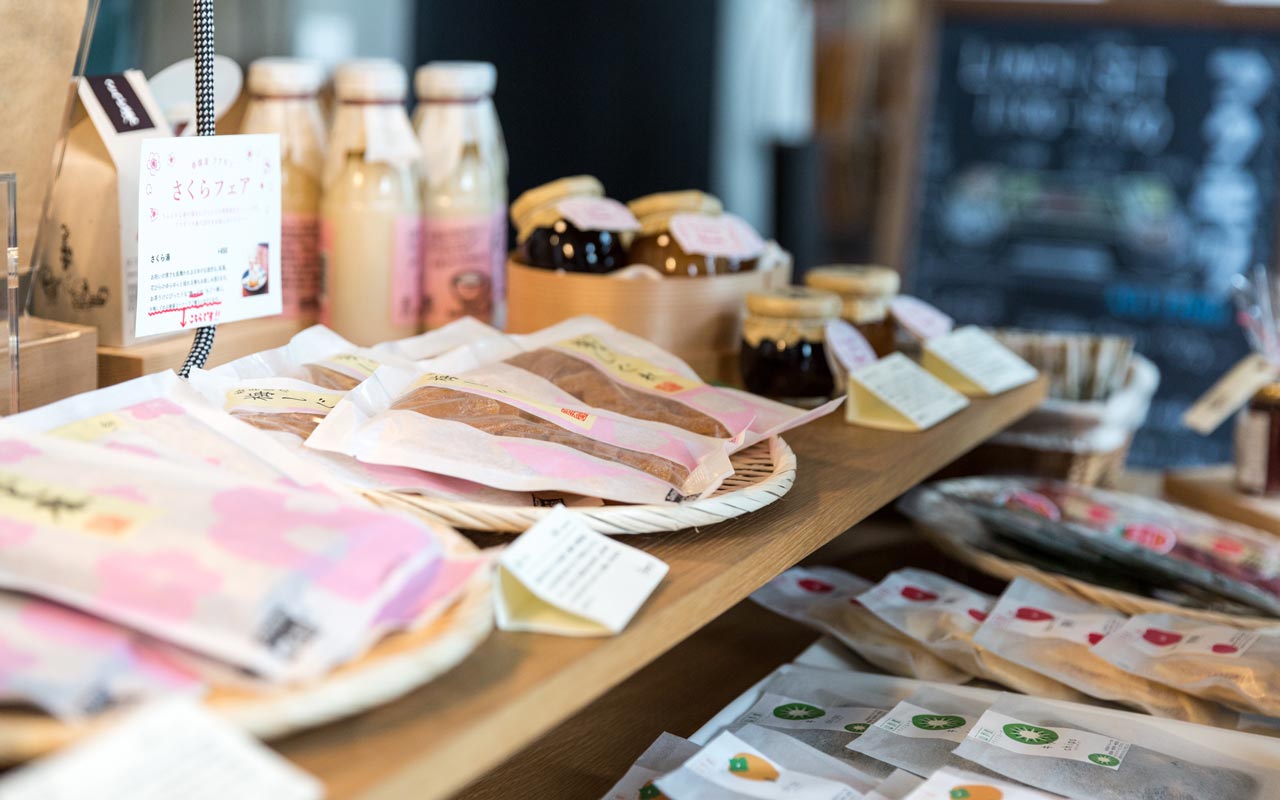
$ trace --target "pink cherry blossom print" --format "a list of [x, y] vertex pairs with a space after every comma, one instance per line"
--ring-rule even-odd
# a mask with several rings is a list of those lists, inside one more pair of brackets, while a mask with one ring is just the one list
[[117, 498], [131, 502], [144, 504], [148, 502], [147, 496], [136, 487], [127, 485], [116, 485], [95, 490], [96, 494]]
[[119, 442], [108, 442], [103, 446], [108, 449], [149, 458], [159, 458], [160, 454], [149, 448], [134, 444]]
[[0, 441], [0, 463], [7, 464], [17, 463], [31, 456], [39, 455], [41, 451], [25, 442], [18, 440], [9, 439]]
[[107, 650], [126, 644], [129, 635], [122, 629], [95, 617], [51, 603], [40, 601], [33, 601], [22, 608], [19, 615], [24, 626], [39, 634], [74, 645], [101, 650]]
[[26, 523], [7, 518], [0, 518], [0, 548], [20, 545], [36, 533], [36, 525], [32, 523]]
[[319, 579], [319, 584], [338, 595], [353, 600], [360, 600], [374, 593], [390, 573], [406, 560], [431, 545], [432, 539], [427, 531], [406, 519], [390, 514], [345, 508], [342, 512], [327, 516], [332, 524], [347, 531], [358, 532], [345, 552]]
[[37, 660], [35, 656], [19, 649], [10, 643], [0, 641], [0, 686], [6, 673], [18, 672], [35, 664]]
[[283, 567], [299, 567], [309, 560], [308, 552], [290, 541], [287, 535], [291, 530], [322, 516], [304, 519], [287, 509], [282, 495], [267, 490], [253, 489], [241, 489], [219, 493], [212, 500], [212, 509], [217, 518], [209, 531], [210, 537], [226, 550], [246, 559]]
[[211, 594], [220, 587], [222, 580], [218, 574], [204, 567], [196, 558], [182, 551], [162, 551], [148, 554], [117, 553], [104, 557], [98, 566], [100, 600], [113, 609], [137, 612], [174, 621], [186, 620], [193, 615], [201, 598]]
[[176, 688], [192, 686], [200, 683], [200, 678], [194, 669], [182, 663], [168, 653], [154, 646], [139, 646], [135, 653], [136, 662], [140, 670], [152, 678]]
[[126, 409], [135, 420], [144, 421], [150, 420], [165, 416], [181, 415], [185, 413], [182, 408], [172, 401], [164, 398], [157, 398], [137, 404]]

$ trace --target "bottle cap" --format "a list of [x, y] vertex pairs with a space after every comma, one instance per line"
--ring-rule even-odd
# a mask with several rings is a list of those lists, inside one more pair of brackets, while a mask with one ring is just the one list
[[473, 99], [492, 95], [496, 85], [496, 68], [492, 63], [473, 61], [433, 61], [418, 68], [415, 73], [414, 81], [416, 94], [419, 100], [460, 100]]
[[248, 73], [248, 85], [251, 94], [266, 96], [304, 96], [316, 94], [324, 83], [325, 75], [322, 65], [318, 62], [305, 59], [274, 57], [256, 59], [250, 65]]
[[721, 201], [713, 195], [697, 190], [685, 190], [650, 194], [630, 201], [628, 207], [641, 223], [640, 235], [651, 235], [667, 229], [671, 216], [680, 213], [700, 213], [714, 215], [722, 213], [723, 209]]
[[359, 59], [342, 63], [335, 72], [334, 81], [335, 94], [340, 101], [369, 102], [403, 102], [407, 88], [407, 77], [402, 65], [389, 59]]
[[761, 316], [796, 319], [827, 319], [837, 317], [841, 310], [841, 298], [833, 293], [800, 286], [787, 286], [760, 292], [749, 293], [746, 298], [746, 305], [749, 312]]
[[900, 288], [900, 275], [895, 271], [887, 267], [870, 265], [828, 265], [812, 268], [806, 272], [804, 278], [806, 286], [834, 292], [850, 298], [887, 299], [897, 294]]
[[563, 178], [525, 191], [511, 203], [510, 214], [517, 231], [517, 241], [523, 241], [535, 228], [548, 226], [560, 217], [555, 205], [568, 197], [604, 197], [604, 188], [600, 181], [591, 175], [577, 175]]

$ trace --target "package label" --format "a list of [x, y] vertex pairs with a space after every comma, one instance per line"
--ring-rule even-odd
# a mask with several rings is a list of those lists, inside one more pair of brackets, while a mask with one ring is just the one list
[[798, 730], [803, 729], [841, 731], [860, 735], [885, 714], [885, 710], [865, 707], [819, 705], [775, 694], [765, 693], [744, 717], [746, 723], [784, 730]]
[[1132, 639], [1133, 645], [1147, 655], [1158, 658], [1173, 655], [1210, 655], [1228, 658], [1236, 658], [1246, 652], [1260, 637], [1256, 631], [1242, 630], [1226, 626], [1207, 625], [1187, 631], [1179, 632], [1150, 627]]
[[283, 305], [282, 310], [283, 315], [290, 318], [310, 318], [318, 314], [321, 288], [320, 225], [317, 214], [285, 213], [282, 218], [281, 228]]
[[493, 214], [425, 218], [423, 228], [423, 286], [424, 322], [430, 330], [468, 315], [488, 324], [494, 321], [495, 306], [505, 296], [504, 283], [507, 226], [505, 208]]
[[1108, 769], [1119, 769], [1130, 747], [1129, 743], [1103, 735], [1067, 728], [1051, 728], [1027, 723], [994, 711], [986, 711], [970, 731], [967, 737], [1022, 755], [1072, 760], [1091, 764]]
[[613, 350], [597, 336], [587, 334], [557, 343], [557, 347], [569, 351], [578, 356], [584, 357], [614, 377], [639, 388], [663, 394], [674, 394], [702, 387], [702, 383], [662, 368], [642, 359], [622, 355]]
[[320, 392], [275, 388], [238, 387], [227, 391], [224, 409], [228, 411], [247, 410], [276, 413], [303, 413], [327, 415], [345, 395], [339, 392]]
[[557, 205], [557, 209], [566, 220], [580, 230], [596, 230], [620, 232], [640, 230], [641, 225], [632, 212], [622, 203], [611, 198], [597, 197], [573, 197], [560, 201]]
[[689, 254], [736, 260], [746, 260], [758, 257], [764, 249], [764, 242], [753, 228], [738, 216], [728, 213], [715, 215], [705, 214], [681, 213], [672, 216], [668, 224], [669, 229], [680, 248]]
[[404, 216], [396, 219], [393, 228], [393, 244], [392, 248], [390, 314], [392, 324], [396, 326], [416, 326], [420, 321], [422, 300], [421, 288], [422, 282], [422, 219], [416, 216]]
[[963, 740], [975, 721], [956, 714], [936, 713], [903, 700], [875, 723], [876, 727], [893, 734], [909, 738], [942, 739], [958, 743]]
[[1011, 632], [1029, 637], [1059, 639], [1089, 646], [1093, 646], [1124, 624], [1125, 618], [1120, 615], [1101, 613], [1069, 614], [1031, 606], [1021, 606], [1007, 611], [1001, 610], [997, 617], [993, 617], [990, 623]]

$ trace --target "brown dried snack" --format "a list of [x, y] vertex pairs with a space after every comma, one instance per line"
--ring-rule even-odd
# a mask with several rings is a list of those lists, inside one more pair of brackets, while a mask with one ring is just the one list
[[306, 380], [315, 385], [327, 389], [342, 391], [349, 391], [355, 388], [360, 384], [361, 380], [319, 364], [310, 363], [303, 366], [308, 376]]
[[503, 436], [550, 442], [574, 449], [591, 456], [622, 464], [654, 476], [674, 486], [682, 486], [689, 476], [689, 470], [680, 464], [649, 454], [628, 450], [574, 433], [513, 406], [479, 395], [433, 386], [425, 386], [413, 390], [398, 400], [391, 409], [413, 411], [429, 417], [463, 423], [494, 436]]
[[277, 431], [294, 434], [303, 439], [307, 439], [324, 418], [324, 414], [314, 414], [301, 412], [268, 413], [246, 410], [233, 410], [231, 415], [259, 429], [270, 431]]
[[639, 419], [668, 424], [697, 434], [720, 438], [731, 438], [731, 434], [725, 426], [710, 416], [673, 399], [650, 394], [617, 382], [588, 362], [549, 348], [540, 348], [509, 358], [505, 362], [544, 378], [585, 404]]

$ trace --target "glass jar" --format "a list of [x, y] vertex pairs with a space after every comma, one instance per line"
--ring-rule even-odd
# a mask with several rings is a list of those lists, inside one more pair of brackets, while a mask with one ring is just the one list
[[832, 292], [840, 296], [842, 302], [841, 317], [856, 327], [868, 341], [878, 357], [883, 357], [895, 351], [895, 325], [889, 311], [889, 305], [900, 289], [900, 278], [897, 272], [887, 267], [852, 265], [830, 265], [811, 268], [805, 275], [805, 285], [817, 289]]
[[841, 301], [839, 295], [810, 288], [792, 286], [747, 295], [740, 364], [744, 387], [752, 393], [802, 407], [814, 407], [831, 398], [836, 390], [835, 381], [825, 351], [825, 323], [840, 317]]
[[621, 237], [624, 233], [639, 229], [639, 223], [624, 205], [604, 197], [603, 185], [593, 176], [581, 175], [561, 179], [524, 192], [511, 204], [511, 215], [517, 231], [518, 253], [522, 263], [547, 269], [562, 269], [570, 272], [604, 274], [629, 265], [628, 254]]
[[640, 222], [640, 230], [628, 250], [631, 263], [650, 265], [669, 277], [700, 277], [729, 274], [752, 270], [763, 247], [763, 241], [749, 225], [735, 216], [723, 214], [722, 204], [717, 197], [695, 190], [651, 194], [631, 201], [628, 206]]
[[1235, 477], [1238, 490], [1247, 494], [1267, 496], [1280, 495], [1280, 383], [1271, 383], [1257, 391], [1247, 406], [1237, 416], [1235, 434]]
[[282, 316], [313, 322], [319, 315], [321, 264], [319, 249], [321, 190], [325, 151], [325, 130], [318, 97], [325, 75], [319, 62], [288, 58], [262, 58], [251, 63], [248, 73], [249, 100], [241, 126], [243, 134], [275, 133], [280, 138], [281, 207]]
[[507, 244], [507, 155], [492, 98], [496, 83], [496, 68], [487, 62], [438, 62], [419, 67], [414, 77], [419, 104], [413, 121], [423, 152], [423, 324], [431, 330], [467, 315], [501, 327], [505, 297], [505, 267]]
[[335, 75], [335, 93], [338, 106], [325, 166], [321, 238], [324, 263], [323, 320], [338, 333], [362, 346], [413, 335], [420, 330], [421, 294], [421, 210], [419, 172], [420, 149], [403, 105], [407, 88], [407, 77], [401, 65], [388, 60], [360, 60], [341, 64]]

